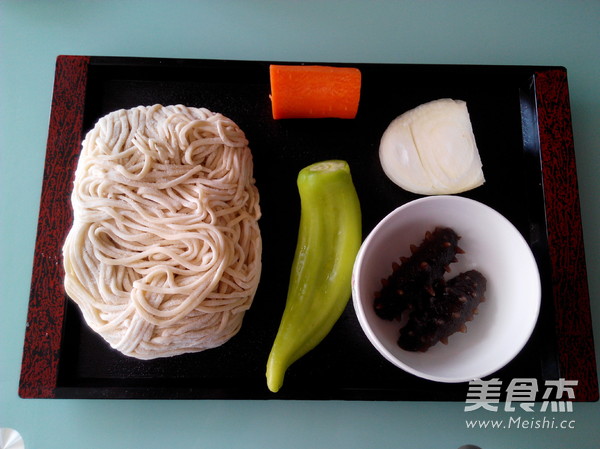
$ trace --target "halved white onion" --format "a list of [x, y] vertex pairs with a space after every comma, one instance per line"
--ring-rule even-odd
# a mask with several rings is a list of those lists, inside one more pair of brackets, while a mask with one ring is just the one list
[[415, 193], [428, 195], [460, 193], [482, 185], [485, 181], [480, 157], [466, 104], [463, 100], [439, 99], [421, 105], [404, 113], [392, 121], [384, 133], [380, 143], [379, 154], [382, 167], [387, 176], [395, 183], [406, 190]]

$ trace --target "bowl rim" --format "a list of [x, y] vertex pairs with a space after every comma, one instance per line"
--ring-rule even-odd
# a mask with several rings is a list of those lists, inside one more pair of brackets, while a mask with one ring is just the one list
[[[352, 298], [353, 306], [361, 328], [371, 343], [383, 357], [396, 366], [409, 373], [421, 378], [442, 383], [461, 383], [483, 378], [500, 370], [512, 361], [522, 350], [530, 340], [538, 321], [541, 307], [542, 291], [539, 267], [529, 244], [518, 229], [502, 214], [490, 206], [474, 199], [453, 195], [437, 195], [419, 198], [412, 200], [397, 207], [391, 211], [377, 223], [364, 240], [357, 254], [352, 273]], [[528, 321], [529, 325], [523, 334], [523, 338], [517, 342], [507, 356], [502, 358], [498, 363], [493, 366], [474, 373], [470, 376], [448, 376], [431, 374], [412, 367], [396, 357], [386, 349], [371, 327], [365, 313], [362, 301], [359, 294], [359, 288], [361, 283], [359, 274], [365, 254], [370, 243], [381, 229], [398, 214], [404, 210], [426, 202], [438, 202], [440, 201], [454, 201], [468, 203], [470, 207], [479, 207], [491, 214], [507, 226], [524, 247], [535, 276], [532, 282], [532, 307], [535, 309], [531, 315], [532, 319]]]

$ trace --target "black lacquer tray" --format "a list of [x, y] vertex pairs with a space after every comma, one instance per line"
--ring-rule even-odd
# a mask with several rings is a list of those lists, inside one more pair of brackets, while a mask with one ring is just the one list
[[[378, 141], [390, 121], [404, 111], [430, 100], [446, 97], [466, 100], [488, 182], [463, 196], [479, 200], [505, 215], [530, 243], [541, 272], [543, 291], [541, 315], [532, 338], [517, 358], [494, 376], [507, 381], [516, 377], [544, 380], [563, 378], [579, 380], [576, 400], [595, 401], [598, 393], [573, 148], [566, 70], [560, 67], [372, 64], [344, 64], [360, 68], [363, 78], [360, 108], [355, 120], [272, 120], [269, 94], [268, 62], [62, 56], [58, 57], [20, 387], [21, 397], [72, 398], [187, 398], [401, 400], [466, 400], [467, 384], [444, 384], [421, 380], [394, 367], [377, 353], [360, 330], [351, 302], [329, 336], [318, 347], [291, 367], [279, 394], [269, 393], [265, 380], [266, 361], [283, 310], [298, 228], [299, 206], [295, 177], [301, 168], [316, 161], [335, 158], [348, 160], [362, 205], [364, 236], [395, 207], [418, 197], [397, 187], [384, 175], [378, 160]], [[239, 334], [220, 348], [199, 353], [149, 361], [128, 358], [115, 351], [85, 325], [75, 305], [65, 295], [62, 285], [61, 247], [72, 220], [69, 198], [75, 166], [83, 137], [101, 116], [114, 110], [158, 103], [204, 107], [232, 118], [246, 132], [254, 158], [256, 182], [262, 199], [263, 271], [257, 295]]]

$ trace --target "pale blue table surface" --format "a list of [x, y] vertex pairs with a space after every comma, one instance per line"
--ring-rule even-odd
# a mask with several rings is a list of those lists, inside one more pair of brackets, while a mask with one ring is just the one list
[[33, 257], [56, 55], [62, 54], [307, 61], [474, 64], [562, 65], [568, 72], [590, 292], [595, 334], [600, 336], [600, 175], [600, 1], [531, 1], [517, 0], [487, 1], [380, 1], [376, 0], [328, 1], [223, 0], [216, 1], [66, 1], [0, 0], [0, 8], [0, 374], [0, 427], [17, 429], [25, 440], [25, 448], [265, 448], [456, 448], [469, 442], [484, 448], [600, 448], [600, 403], [577, 403], [569, 417], [575, 429], [467, 429], [465, 419], [527, 417], [506, 412], [464, 412], [464, 403], [359, 402], [329, 401], [248, 401], [194, 400], [188, 401], [44, 400], [19, 399], [17, 393]]

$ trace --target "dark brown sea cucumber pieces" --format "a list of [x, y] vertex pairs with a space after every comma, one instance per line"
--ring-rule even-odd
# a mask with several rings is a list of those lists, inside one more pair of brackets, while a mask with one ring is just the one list
[[374, 303], [375, 313], [381, 318], [389, 320], [400, 318], [404, 311], [410, 308], [423, 297], [434, 295], [436, 283], [443, 278], [444, 273], [449, 270], [449, 265], [456, 260], [456, 254], [463, 252], [457, 245], [460, 238], [453, 229], [438, 227], [432, 232], [427, 232], [423, 241], [419, 246], [411, 246], [412, 255], [408, 258], [401, 258], [401, 264], [396, 263], [392, 264], [392, 274], [386, 279], [382, 280], [382, 288], [376, 295]]
[[466, 322], [472, 320], [480, 303], [484, 300], [487, 283], [486, 278], [478, 271], [472, 269], [445, 282], [444, 274], [450, 271], [450, 265], [458, 260], [456, 256], [465, 252], [457, 245], [461, 237], [451, 228], [443, 227], [436, 227], [433, 232], [427, 232], [420, 246], [411, 246], [411, 256], [392, 264], [392, 273], [388, 278], [382, 279], [382, 289], [375, 294], [374, 307], [375, 312], [380, 318], [388, 320], [402, 319], [403, 315], [408, 314], [408, 320], [401, 330], [398, 345], [405, 350], [423, 352], [440, 341], [446, 343], [450, 335], [460, 331], [466, 331]]
[[401, 348], [411, 351], [425, 351], [438, 342], [447, 343], [448, 337], [457, 332], [466, 332], [466, 323], [472, 320], [480, 303], [484, 300], [487, 282], [485, 277], [479, 272], [474, 269], [460, 274], [447, 282], [438, 284], [436, 295], [430, 297], [418, 304], [410, 314], [407, 324], [401, 329], [398, 343]]

